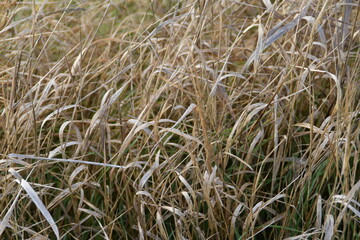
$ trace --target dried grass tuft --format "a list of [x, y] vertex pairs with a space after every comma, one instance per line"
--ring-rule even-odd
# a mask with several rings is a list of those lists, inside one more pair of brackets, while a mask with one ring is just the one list
[[0, 3], [0, 214], [0, 239], [321, 239], [359, 239], [360, 203], [360, 165], [360, 78], [359, 3], [352, 0], [232, 1], [189, 0], [87, 1], [5, 1]]

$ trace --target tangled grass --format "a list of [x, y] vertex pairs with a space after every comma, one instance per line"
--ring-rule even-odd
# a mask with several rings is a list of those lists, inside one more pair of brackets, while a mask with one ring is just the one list
[[6, 0], [0, 3], [0, 155], [0, 234], [2, 239], [325, 239], [360, 239], [360, 167], [359, 162], [360, 140], [360, 55], [359, 2], [350, 0], [274, 0], [250, 1], [236, 0], [167, 0], [22, 1]]

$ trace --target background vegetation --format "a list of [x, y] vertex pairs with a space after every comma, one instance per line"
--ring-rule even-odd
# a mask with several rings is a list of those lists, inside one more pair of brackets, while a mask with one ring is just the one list
[[360, 167], [359, 162], [360, 140], [360, 54], [359, 2], [350, 0], [253, 0], [166, 0], [22, 1], [7, 0], [0, 2], [0, 190], [0, 239], [274, 239], [360, 239]]

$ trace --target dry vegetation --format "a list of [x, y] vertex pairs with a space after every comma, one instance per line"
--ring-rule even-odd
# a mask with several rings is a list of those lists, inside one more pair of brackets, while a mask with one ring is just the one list
[[345, 0], [261, 0], [169, 0], [23, 1], [5, 0], [0, 5], [0, 190], [0, 239], [298, 239], [360, 239], [360, 167], [359, 162], [360, 140], [360, 32], [359, 1]]

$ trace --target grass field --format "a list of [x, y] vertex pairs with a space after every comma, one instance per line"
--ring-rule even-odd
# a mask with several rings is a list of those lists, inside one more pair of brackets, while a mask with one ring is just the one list
[[3, 0], [0, 7], [0, 239], [190, 239], [356, 239], [360, 239], [360, 2], [353, 0], [106, 0], [23, 1]]

